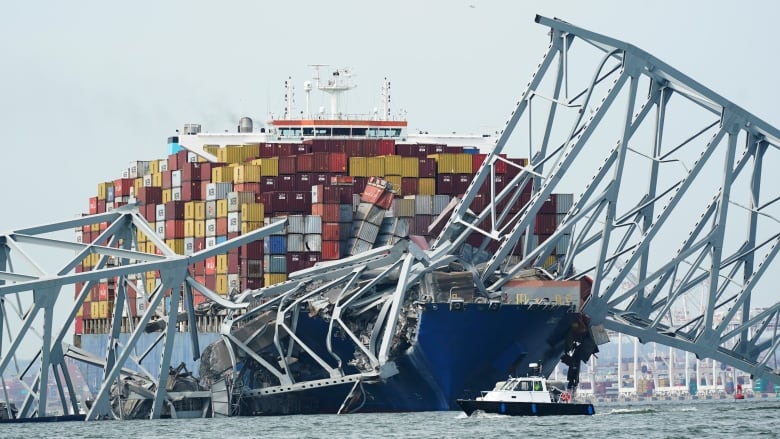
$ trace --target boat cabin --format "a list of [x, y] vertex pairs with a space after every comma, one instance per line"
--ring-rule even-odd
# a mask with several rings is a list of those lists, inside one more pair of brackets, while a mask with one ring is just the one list
[[560, 396], [561, 391], [555, 388], [552, 390], [548, 389], [547, 382], [543, 377], [535, 376], [529, 377], [521, 377], [511, 378], [506, 381], [498, 382], [493, 390], [489, 391], [483, 391], [481, 400], [486, 401], [502, 401], [506, 402], [510, 401], [525, 402], [557, 402]]

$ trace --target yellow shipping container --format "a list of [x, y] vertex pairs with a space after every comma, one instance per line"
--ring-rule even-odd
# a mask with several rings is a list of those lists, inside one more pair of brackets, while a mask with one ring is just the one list
[[349, 157], [349, 175], [356, 177], [367, 177], [367, 157]]
[[162, 187], [162, 173], [156, 173], [152, 174], [152, 186], [155, 187]]
[[419, 177], [419, 157], [403, 157], [401, 165], [401, 177]]
[[144, 181], [143, 177], [139, 178], [136, 178], [134, 182], [134, 195], [138, 194], [144, 186]]
[[549, 255], [545, 260], [543, 266], [545, 269], [550, 267], [556, 263], [557, 261], [557, 257], [554, 255]]
[[215, 293], [222, 295], [227, 295], [228, 291], [228, 280], [226, 274], [216, 274], [216, 280]]
[[259, 183], [261, 174], [261, 166], [251, 165], [238, 165], [233, 168], [233, 183]]
[[367, 176], [372, 177], [385, 177], [385, 162], [383, 157], [368, 157], [367, 160]]
[[103, 182], [98, 184], [97, 195], [98, 200], [106, 200], [108, 192], [108, 187], [113, 187], [113, 182]]
[[402, 191], [402, 184], [401, 186], [402, 177], [399, 175], [388, 175], [384, 178], [392, 184], [392, 192], [393, 192], [400, 195], [409, 195], [407, 194], [403, 194]]
[[195, 219], [195, 205], [196, 201], [188, 201], [190, 202], [185, 202], [184, 207], [184, 219], [186, 220], [190, 220]]
[[205, 220], [195, 220], [194, 223], [194, 237], [198, 238], [202, 238], [205, 237]]
[[242, 163], [245, 159], [243, 150], [241, 146], [237, 145], [228, 145], [218, 150], [216, 155], [219, 162], [226, 163]]
[[[89, 304], [87, 303], [83, 303], [82, 306], [79, 307], [77, 313], [77, 317], [83, 317], [83, 309], [85, 306], [89, 306]], [[89, 298], [89, 295], [87, 295], [87, 298]], [[91, 312], [91, 307], [90, 310]]]
[[149, 162], [148, 174], [152, 174], [159, 173], [159, 161], [157, 160], [153, 160]]
[[198, 220], [205, 220], [206, 212], [206, 210], [205, 201], [195, 201], [194, 208], [194, 215], [193, 219]]
[[389, 155], [384, 157], [384, 162], [385, 174], [388, 176], [402, 176], [402, 157], [397, 155]]
[[168, 239], [165, 241], [167, 246], [171, 249], [177, 254], [182, 255], [184, 254], [184, 239], [179, 238], [177, 239]]
[[224, 183], [233, 182], [233, 168], [228, 166], [221, 167], [212, 168], [212, 183]]
[[259, 144], [251, 144], [247, 145], [243, 145], [242, 148], [245, 162], [248, 159], [258, 157], [260, 153], [260, 149]]
[[436, 195], [436, 178], [419, 178], [419, 186], [418, 191], [419, 195]]
[[[100, 225], [96, 223], [97, 224], [91, 224], [90, 227], [91, 232], [95, 233], [100, 231]], [[94, 237], [93, 238], [94, 240]]]
[[264, 273], [264, 286], [268, 286], [288, 281], [287, 280], [287, 274], [283, 273]]
[[439, 154], [434, 154], [428, 155], [428, 158], [433, 158], [437, 163], [437, 173], [448, 174], [457, 173], [457, 160], [455, 154], [447, 153], [441, 153]]
[[246, 203], [241, 205], [241, 222], [264, 222], [264, 205], [261, 203]]
[[242, 221], [241, 224], [241, 234], [246, 234], [258, 229], [262, 228], [265, 224], [262, 222], [246, 221]]
[[[147, 237], [139, 227], [136, 232], [136, 237], [138, 244], [143, 243], [147, 241]], [[152, 227], [150, 223], [150, 227], [154, 228]]]
[[226, 199], [220, 199], [216, 200], [216, 209], [217, 217], [219, 218], [223, 218], [227, 217], [228, 213], [228, 200]]
[[101, 318], [99, 316], [100, 312], [99, 305], [100, 302], [91, 302], [88, 304], [90, 307], [90, 313], [93, 319]]
[[279, 172], [278, 157], [255, 159], [251, 161], [251, 165], [260, 166], [261, 176], [278, 176]]
[[165, 204], [171, 201], [173, 201], [172, 194], [172, 190], [170, 189], [163, 189], [162, 192], [162, 204]]
[[456, 173], [471, 174], [473, 171], [473, 157], [471, 154], [459, 153], [455, 154], [456, 158]]
[[216, 256], [216, 273], [219, 274], [227, 274], [228, 270], [228, 259], [226, 254], [221, 254]]
[[195, 220], [189, 219], [185, 219], [184, 222], [184, 233], [186, 237], [194, 237], [195, 233]]

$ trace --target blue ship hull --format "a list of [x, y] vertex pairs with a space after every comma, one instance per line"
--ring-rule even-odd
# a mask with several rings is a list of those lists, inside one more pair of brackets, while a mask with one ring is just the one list
[[[241, 415], [267, 415], [337, 413], [343, 404], [345, 412], [393, 412], [459, 410], [456, 399], [471, 398], [512, 374], [517, 374], [527, 370], [530, 362], [543, 364], [543, 374], [548, 375], [559, 361], [572, 325], [578, 316], [565, 306], [551, 306], [503, 304], [495, 310], [486, 304], [466, 303], [462, 310], [450, 310], [448, 303], [428, 303], [420, 305], [415, 341], [391, 355], [399, 373], [387, 379], [364, 383], [349, 403], [344, 404], [353, 387], [353, 383], [260, 397], [242, 398], [240, 408]], [[301, 315], [296, 334], [322, 358], [335, 362], [327, 352], [324, 342], [328, 324], [322, 319]], [[174, 344], [172, 367], [183, 362], [191, 372], [198, 373], [200, 360], [195, 359], [189, 339], [185, 334], [178, 334]], [[100, 357], [105, 355], [106, 335], [86, 334], [81, 336], [82, 348]], [[333, 350], [343, 358], [351, 358], [355, 348], [347, 339], [334, 339]], [[94, 392], [100, 384], [101, 371], [90, 366], [84, 373], [89, 388]], [[144, 360], [143, 367], [150, 371], [158, 371], [160, 354], [158, 345]], [[244, 388], [261, 388], [263, 384], [255, 381], [254, 372], [247, 367], [242, 376]], [[215, 333], [200, 333], [199, 340], [201, 350], [220, 337]], [[351, 366], [341, 365], [346, 375], [358, 371]], [[144, 334], [150, 343], [158, 334]], [[312, 359], [303, 357], [299, 360], [302, 364]]]

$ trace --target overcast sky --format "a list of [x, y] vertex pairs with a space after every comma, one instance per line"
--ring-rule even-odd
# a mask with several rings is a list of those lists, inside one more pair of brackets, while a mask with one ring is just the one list
[[5, 1], [0, 14], [0, 127], [5, 134], [0, 162], [0, 231], [68, 218], [86, 210], [88, 198], [97, 194], [97, 182], [117, 179], [129, 161], [164, 158], [166, 138], [187, 122], [202, 123], [208, 131], [233, 129], [241, 115], [263, 120], [269, 111], [282, 111], [283, 82], [291, 75], [298, 90], [298, 105], [303, 107], [302, 82], [310, 78], [309, 64], [320, 63], [353, 68], [358, 88], [349, 100], [349, 112], [366, 112], [379, 104], [379, 89], [384, 75], [392, 81], [392, 110], [407, 109], [410, 129], [434, 132], [486, 132], [500, 130], [550, 41], [545, 28], [533, 22], [536, 13], [566, 21], [631, 43], [646, 50], [772, 124], [780, 125], [775, 65], [777, 4], [773, 2], [731, 2], [519, 1], [492, 2], [483, 0], [370, 2], [333, 0], [322, 2], [198, 1]]

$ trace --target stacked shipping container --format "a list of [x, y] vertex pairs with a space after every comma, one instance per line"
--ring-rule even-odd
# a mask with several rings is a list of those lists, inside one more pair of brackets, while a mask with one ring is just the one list
[[[230, 251], [189, 267], [195, 279], [206, 288], [222, 295], [286, 281], [288, 273], [310, 267], [320, 261], [335, 260], [413, 235], [431, 237], [430, 226], [454, 196], [463, 194], [486, 157], [473, 149], [431, 144], [396, 144], [390, 139], [316, 139], [298, 143], [272, 143], [205, 148], [220, 160], [211, 164], [182, 149], [166, 159], [132, 163], [117, 180], [98, 184], [97, 196], [89, 199], [89, 214], [104, 212], [135, 201], [157, 236], [151, 238], [139, 232], [136, 238], [138, 250], [160, 254], [157, 242], [163, 242], [176, 253], [188, 255], [257, 229], [279, 217], [287, 217], [288, 225], [284, 232]], [[548, 200], [537, 218], [532, 239], [538, 243], [547, 239], [571, 205], [571, 196], [557, 195]], [[80, 314], [82, 320], [105, 320], [113, 310], [114, 281], [107, 280], [93, 286]], [[526, 165], [526, 160], [501, 157], [496, 164], [496, 179], [483, 185], [470, 208], [477, 213], [483, 210], [490, 198], [491, 184], [499, 191]], [[145, 310], [146, 297], [159, 285], [159, 273], [149, 272], [132, 280], [136, 298], [124, 311], [125, 317], [136, 317]], [[107, 225], [79, 228], [78, 235], [83, 242], [92, 242]], [[531, 187], [521, 188], [521, 197], [510, 207], [516, 212], [530, 197]], [[95, 254], [84, 260], [77, 270], [89, 270], [99, 262]], [[468, 242], [478, 247], [483, 239], [474, 233]], [[205, 297], [195, 292], [195, 304], [202, 302]], [[562, 254], [565, 246], [559, 246], [556, 254]]]

